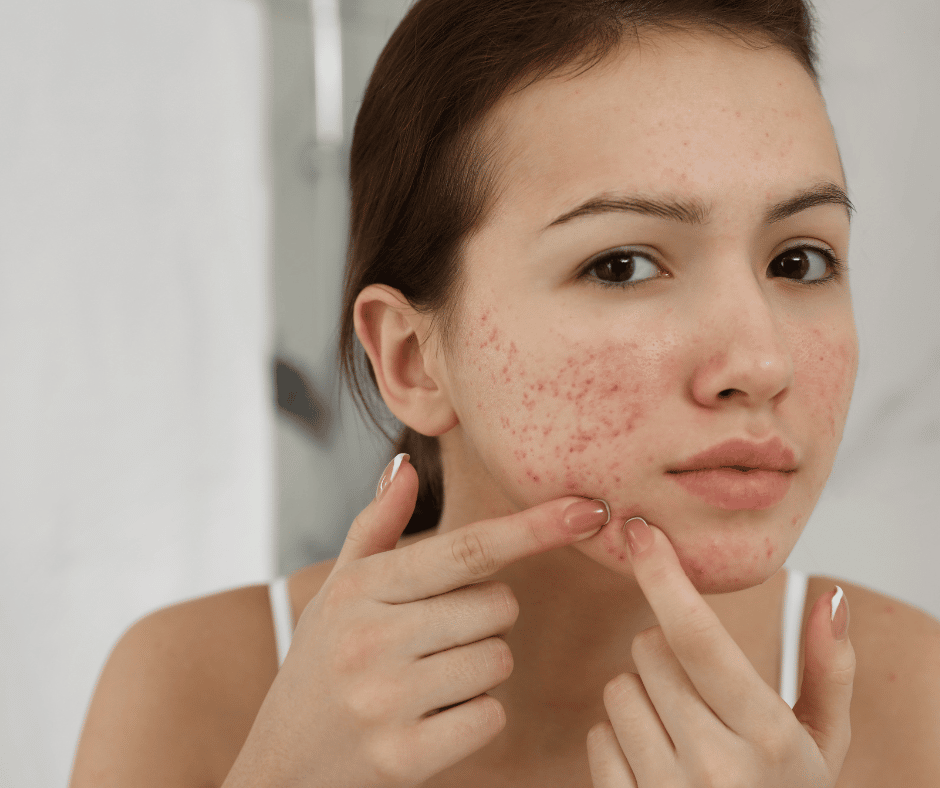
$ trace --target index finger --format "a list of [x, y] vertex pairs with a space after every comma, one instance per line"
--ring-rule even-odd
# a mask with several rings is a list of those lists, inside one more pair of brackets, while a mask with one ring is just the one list
[[373, 565], [373, 598], [395, 604], [425, 599], [468, 585], [483, 581], [501, 569], [523, 558], [568, 545], [592, 536], [610, 520], [609, 507], [602, 501], [566, 496], [511, 515], [475, 523], [425, 539], [405, 547], [364, 559]]
[[731, 729], [740, 732], [749, 728], [767, 707], [769, 693], [776, 697], [776, 693], [767, 685], [708, 604], [686, 575], [671, 543], [665, 534], [655, 526], [647, 526], [652, 535], [647, 544], [631, 556], [635, 576], [661, 627], [667, 642], [704, 701]]

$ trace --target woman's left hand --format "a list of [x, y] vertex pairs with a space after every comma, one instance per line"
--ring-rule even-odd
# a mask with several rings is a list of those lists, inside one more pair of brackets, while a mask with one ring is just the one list
[[[793, 709], [763, 680], [684, 573], [669, 539], [657, 527], [649, 527], [648, 544], [631, 555], [636, 577], [660, 624], [642, 632], [633, 640], [632, 655], [639, 672], [619, 675], [605, 687], [604, 700], [610, 720], [594, 725], [587, 737], [593, 788], [834, 788], [850, 743], [850, 705], [855, 669], [855, 653], [847, 636], [836, 640], [830, 620], [831, 592], [821, 596], [812, 608], [805, 635], [804, 673], [800, 697]], [[847, 623], [847, 605], [835, 615], [835, 624]]]

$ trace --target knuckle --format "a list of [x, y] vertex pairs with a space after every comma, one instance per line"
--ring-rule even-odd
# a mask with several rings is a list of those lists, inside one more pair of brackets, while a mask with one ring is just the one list
[[662, 628], [659, 625], [643, 630], [635, 635], [631, 644], [631, 654], [635, 661], [646, 656], [655, 656], [662, 653], [664, 649], [668, 647]]
[[838, 686], [845, 687], [851, 687], [854, 683], [856, 668], [856, 658], [853, 650], [847, 661], [834, 667], [830, 674], [830, 680]]
[[328, 578], [320, 590], [319, 594], [326, 609], [333, 612], [347, 609], [351, 599], [363, 596], [363, 582], [359, 575], [348, 567], [344, 567]]
[[406, 785], [414, 782], [412, 775], [413, 764], [415, 760], [415, 754], [405, 738], [400, 734], [389, 733], [374, 738], [369, 747], [369, 758], [373, 769], [377, 774], [380, 783], [394, 785]]
[[735, 788], [739, 783], [729, 769], [728, 764], [721, 764], [715, 758], [710, 758], [705, 761], [700, 763], [697, 770], [696, 781], [696, 785], [702, 788]]
[[452, 544], [452, 556], [457, 566], [464, 570], [472, 578], [480, 578], [487, 577], [495, 572], [499, 567], [491, 544], [478, 529], [466, 529]]
[[385, 682], [369, 679], [353, 685], [347, 693], [345, 699], [345, 706], [350, 716], [359, 724], [368, 727], [372, 727], [388, 719], [394, 712], [397, 707], [397, 699], [395, 691]]
[[488, 603], [493, 612], [496, 623], [500, 625], [509, 625], [514, 624], [518, 617], [520, 610], [519, 603], [509, 585], [501, 581], [492, 581], [489, 591]]
[[761, 736], [761, 747], [765, 761], [775, 770], [782, 767], [789, 762], [797, 749], [795, 744], [790, 737], [783, 735], [777, 730], [772, 730]]
[[504, 707], [499, 700], [488, 695], [483, 695], [480, 702], [479, 717], [479, 724], [482, 731], [490, 735], [494, 735], [502, 731], [506, 727], [507, 718]]
[[587, 747], [590, 752], [598, 754], [605, 750], [607, 744], [615, 734], [613, 732], [613, 725], [608, 721], [603, 721], [597, 723], [591, 727], [587, 735]]
[[514, 659], [510, 647], [502, 638], [496, 637], [486, 640], [488, 651], [488, 662], [492, 673], [504, 680], [512, 673], [514, 666]]
[[702, 653], [703, 644], [712, 644], [714, 637], [714, 624], [712, 620], [696, 613], [679, 617], [676, 622], [671, 645], [674, 652], [677, 656], [686, 656], [694, 658]]
[[340, 674], [357, 674], [367, 671], [373, 664], [377, 656], [381, 655], [388, 639], [385, 628], [374, 625], [354, 626], [336, 636], [333, 651], [333, 669]]
[[465, 741], [469, 739], [489, 738], [496, 735], [504, 729], [507, 719], [504, 707], [498, 700], [487, 694], [483, 694], [468, 702], [469, 708], [472, 709], [472, 713], [465, 715], [456, 726], [453, 733], [457, 741]]
[[731, 757], [727, 752], [709, 751], [696, 763], [695, 774], [695, 785], [704, 788], [753, 788], [761, 782], [754, 772], [754, 766], [751, 764], [747, 753], [741, 752], [736, 753], [740, 757]]
[[631, 673], [621, 673], [606, 683], [603, 693], [605, 704], [619, 704], [623, 702], [634, 695], [638, 688], [639, 676]]

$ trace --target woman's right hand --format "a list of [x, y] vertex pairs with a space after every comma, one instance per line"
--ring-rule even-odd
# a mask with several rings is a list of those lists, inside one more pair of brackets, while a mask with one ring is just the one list
[[[485, 694], [510, 676], [513, 664], [509, 648], [500, 635], [513, 627], [519, 606], [508, 584], [486, 579], [502, 568], [522, 558], [571, 544], [595, 533], [607, 520], [606, 505], [576, 497], [561, 498], [506, 517], [480, 522], [394, 549], [416, 505], [418, 481], [414, 468], [404, 458], [394, 479], [354, 521], [332, 572], [301, 615], [287, 657], [258, 713], [253, 727], [224, 787], [282, 785], [352, 788], [416, 786], [487, 744], [505, 727], [505, 713], [499, 701]], [[392, 462], [381, 480], [387, 483]]]

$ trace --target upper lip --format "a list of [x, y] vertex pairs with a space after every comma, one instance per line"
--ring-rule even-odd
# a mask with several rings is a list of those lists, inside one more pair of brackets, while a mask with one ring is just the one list
[[703, 451], [681, 462], [676, 468], [672, 468], [668, 472], [673, 473], [722, 468], [732, 468], [743, 471], [752, 470], [759, 470], [789, 472], [796, 470], [796, 459], [794, 451], [778, 437], [774, 437], [761, 443], [757, 443], [743, 439], [731, 439]]

